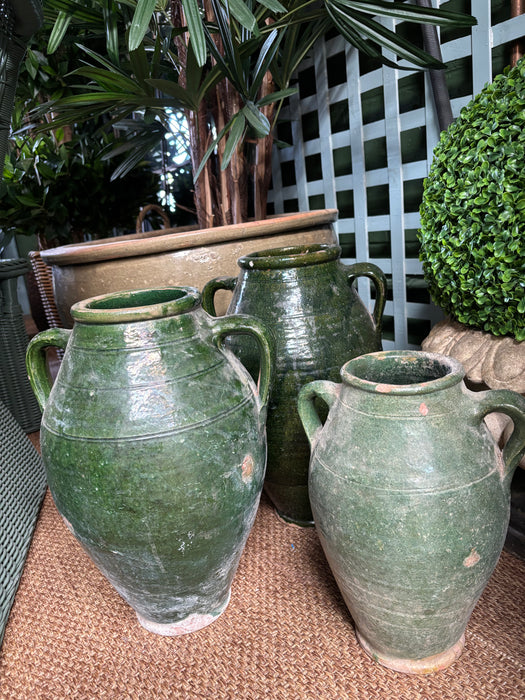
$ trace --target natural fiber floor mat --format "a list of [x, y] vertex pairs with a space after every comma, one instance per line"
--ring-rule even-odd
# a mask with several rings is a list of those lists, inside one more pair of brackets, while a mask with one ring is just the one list
[[58, 700], [62, 698], [97, 699], [246, 699], [311, 700], [381, 699], [462, 700], [521, 699], [525, 698], [525, 563], [505, 552], [472, 618], [466, 632], [466, 649], [459, 661], [447, 670], [428, 676], [405, 676], [379, 666], [364, 654], [355, 640], [352, 623], [325, 562], [315, 531], [284, 525], [276, 516], [264, 497], [234, 582], [230, 605], [218, 620], [199, 632], [176, 638], [157, 637], [138, 626], [134, 612], [126, 605], [89, 560], [63, 524], [47, 494], [8, 625], [0, 658], [0, 698], [5, 699]]

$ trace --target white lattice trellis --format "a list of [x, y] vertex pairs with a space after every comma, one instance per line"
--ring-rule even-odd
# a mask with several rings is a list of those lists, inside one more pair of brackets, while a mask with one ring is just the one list
[[[324, 207], [341, 209], [337, 230], [345, 251], [345, 241], [350, 240], [350, 252], [343, 261], [370, 261], [380, 266], [391, 279], [391, 295], [385, 310], [385, 349], [416, 348], [441, 313], [427, 298], [414, 233], [419, 227], [418, 194], [429, 169], [439, 133], [429, 78], [424, 73], [419, 104], [410, 110], [400, 104], [400, 95], [415, 72], [382, 67], [360, 73], [360, 56], [339, 37], [319, 42], [311, 56], [302, 65], [298, 75], [315, 76], [315, 93], [307, 89], [292, 97], [282, 116], [290, 121], [292, 146], [275, 151], [271, 200], [275, 213]], [[447, 64], [447, 82], [454, 82], [454, 72], [460, 72], [459, 88], [452, 92], [451, 106], [454, 117], [493, 77], [495, 53], [500, 48], [498, 71], [502, 69], [501, 48], [525, 35], [525, 15], [500, 21], [495, 10], [504, 6], [503, 1], [475, 0], [469, 10], [479, 21], [467, 36], [442, 40], [442, 57]], [[384, 113], [378, 118], [363, 117], [363, 106], [369, 95], [380, 101], [382, 91]], [[386, 149], [386, 161], [381, 168], [367, 166], [367, 149]], [[340, 58], [343, 54], [347, 77], [341, 82], [330, 78], [330, 62]], [[352, 153], [345, 174], [338, 174], [335, 164], [336, 154]], [[364, 280], [358, 284], [360, 295], [371, 309], [373, 304], [369, 282]], [[424, 145], [415, 159], [409, 155], [415, 138]], [[385, 242], [379, 255], [373, 251], [375, 238], [382, 238]], [[455, 9], [456, 2], [433, 3]], [[378, 196], [385, 201], [379, 208], [372, 202]], [[385, 25], [393, 28], [393, 20], [384, 20]]]

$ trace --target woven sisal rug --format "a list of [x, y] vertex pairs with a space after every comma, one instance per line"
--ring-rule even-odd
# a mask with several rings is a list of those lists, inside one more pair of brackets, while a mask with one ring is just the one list
[[179, 638], [161, 638], [140, 628], [135, 615], [93, 565], [61, 521], [48, 492], [44, 503], [19, 588], [9, 620], [0, 657], [0, 699], [57, 700], [64, 698], [126, 700], [196, 699], [373, 700], [525, 699], [525, 563], [505, 552], [467, 627], [465, 653], [447, 670], [428, 676], [407, 676], [385, 669], [367, 657], [356, 642], [352, 622], [326, 564], [314, 530], [304, 530], [281, 523], [264, 497], [233, 585], [231, 602], [222, 616], [207, 628]]

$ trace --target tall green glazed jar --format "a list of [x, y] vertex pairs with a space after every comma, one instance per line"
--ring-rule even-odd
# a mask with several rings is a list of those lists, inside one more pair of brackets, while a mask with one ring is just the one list
[[[133, 608], [145, 629], [166, 636], [194, 631], [212, 622], [228, 604], [231, 583], [256, 513], [264, 477], [266, 453], [265, 419], [273, 352], [270, 339], [260, 321], [244, 316], [213, 319], [201, 309], [200, 295], [194, 288], [176, 287], [108, 294], [73, 305], [74, 329], [51, 329], [36, 336], [28, 347], [27, 364], [32, 386], [44, 410], [41, 429], [42, 454], [55, 504], [65, 522], [104, 575]], [[254, 338], [260, 353], [259, 391], [244, 367], [224, 345], [225, 336], [244, 332]], [[52, 390], [46, 375], [44, 349], [52, 344], [65, 349], [64, 358]]]
[[[442, 355], [421, 352], [393, 351], [356, 357], [341, 368], [342, 384], [317, 380], [302, 388], [299, 398], [299, 411], [312, 447], [309, 486], [316, 527], [329, 564], [355, 622], [359, 643], [374, 659], [391, 668], [408, 673], [427, 673], [447, 667], [461, 655], [468, 619], [500, 556], [509, 522], [511, 477], [525, 449], [525, 398], [507, 389], [475, 393], [465, 388], [461, 363]], [[501, 453], [482, 419], [491, 412], [505, 413], [514, 421], [514, 432]], [[324, 427], [316, 412], [315, 401], [321, 399], [331, 407]]]
[[[240, 270], [238, 278], [217, 278], [206, 285], [203, 291], [203, 307], [214, 315], [214, 296], [219, 289], [232, 289], [233, 295], [228, 310], [228, 314], [250, 314], [260, 319], [274, 334], [276, 346], [276, 372], [270, 398], [267, 423], [268, 455], [265, 489], [282, 519], [303, 526], [313, 524], [308, 492], [309, 446], [297, 412], [297, 399], [300, 388], [307, 382], [317, 379], [337, 380], [342, 363], [356, 356], [381, 349], [381, 324], [386, 295], [386, 279], [379, 267], [368, 263], [345, 265], [340, 261], [341, 247], [329, 244], [315, 244], [262, 250], [238, 259]], [[230, 347], [249, 369], [256, 367], [256, 347], [248, 339], [236, 338], [231, 340]], [[370, 278], [375, 286], [376, 295], [373, 313], [369, 313], [353, 286], [353, 281], [362, 276]]]

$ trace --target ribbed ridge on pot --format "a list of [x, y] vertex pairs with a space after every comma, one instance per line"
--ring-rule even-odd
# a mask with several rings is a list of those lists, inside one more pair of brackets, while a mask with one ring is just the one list
[[125, 291], [102, 295], [84, 300], [73, 305], [70, 312], [75, 321], [86, 323], [115, 323], [148, 320], [178, 315], [189, 312], [200, 304], [200, 294], [197, 289], [190, 287], [165, 287], [148, 289]]
[[404, 394], [418, 394], [438, 391], [459, 383], [464, 378], [464, 370], [460, 362], [444, 355], [419, 351], [398, 351], [394, 350], [367, 354], [353, 359], [346, 363], [341, 370], [343, 382], [362, 390], [376, 393], [397, 395]]
[[339, 245], [321, 244], [312, 244], [301, 246], [292, 246], [263, 250], [239, 258], [238, 263], [241, 268], [248, 269], [282, 269], [300, 267], [304, 267], [338, 260], [341, 255], [341, 249]]

